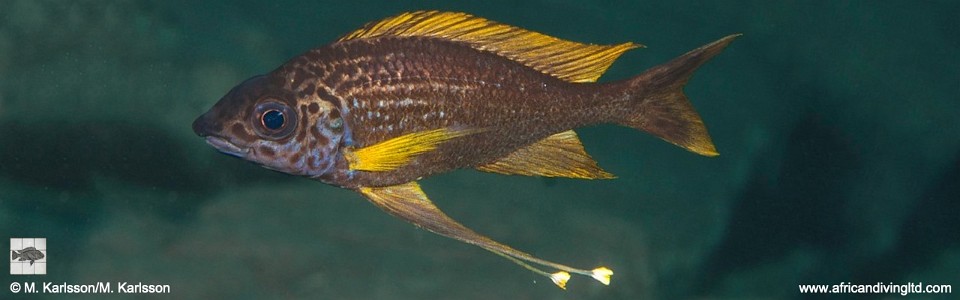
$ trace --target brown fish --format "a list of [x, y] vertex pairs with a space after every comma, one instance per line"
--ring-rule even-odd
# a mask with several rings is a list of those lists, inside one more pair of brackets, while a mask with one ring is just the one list
[[[317, 48], [291, 60], [270, 73], [247, 80], [236, 87], [193, 123], [193, 130], [218, 150], [281, 172], [308, 177], [333, 185], [357, 191], [383, 210], [427, 230], [481, 247], [549, 278], [563, 289], [571, 273], [586, 275], [608, 285], [612, 270], [602, 267], [586, 271], [537, 258], [479, 234], [454, 221], [437, 208], [421, 190], [416, 181], [427, 176], [464, 168], [504, 174], [593, 179], [613, 179], [587, 154], [573, 129], [591, 124], [614, 123], [644, 131], [693, 152], [708, 156], [718, 155], [703, 123], [681, 90], [696, 68], [717, 54], [738, 35], [727, 36], [646, 71], [630, 79], [607, 83], [593, 83], [623, 52], [641, 46], [630, 42], [616, 45], [590, 45], [567, 41], [461, 13], [423, 11], [403, 14], [369, 24], [328, 45]], [[550, 274], [533, 265], [557, 269]]]

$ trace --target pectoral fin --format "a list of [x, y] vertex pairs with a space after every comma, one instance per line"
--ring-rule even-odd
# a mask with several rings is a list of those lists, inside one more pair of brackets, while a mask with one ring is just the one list
[[[357, 189], [374, 204], [392, 215], [405, 220], [419, 227], [438, 234], [478, 246], [510, 260], [532, 271], [548, 277], [561, 288], [565, 288], [565, 284], [569, 276], [568, 272], [590, 276], [605, 284], [609, 284], [609, 277], [613, 272], [603, 266], [591, 271], [572, 268], [561, 264], [543, 260], [495, 241], [477, 233], [447, 216], [428, 199], [415, 181], [404, 184], [385, 187], [362, 187]], [[527, 263], [532, 263], [554, 268], [560, 271], [553, 273], [548, 273], [532, 266]]]
[[538, 142], [520, 149], [492, 163], [477, 167], [477, 170], [512, 175], [579, 178], [584, 179], [606, 179], [615, 178], [615, 176], [601, 169], [593, 159], [585, 151], [575, 132], [571, 130], [552, 135]]
[[389, 171], [401, 167], [418, 155], [432, 150], [445, 141], [483, 131], [478, 129], [455, 130], [447, 128], [436, 129], [402, 135], [373, 145], [358, 149], [348, 149], [344, 152], [344, 156], [348, 163], [351, 170], [374, 171]]

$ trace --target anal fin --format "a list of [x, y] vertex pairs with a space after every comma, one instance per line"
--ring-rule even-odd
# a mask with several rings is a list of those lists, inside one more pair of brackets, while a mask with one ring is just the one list
[[568, 130], [548, 137], [535, 143], [519, 149], [512, 153], [492, 163], [476, 167], [481, 171], [512, 175], [579, 178], [584, 179], [608, 179], [615, 178], [615, 176], [601, 169], [593, 159], [586, 152], [582, 144], [573, 130]]
[[[419, 227], [438, 234], [478, 246], [510, 260], [527, 269], [549, 278], [561, 288], [565, 288], [566, 283], [570, 276], [569, 272], [592, 277], [604, 284], [609, 284], [609, 278], [612, 273], [608, 268], [601, 267], [588, 271], [540, 259], [531, 255], [495, 241], [468, 228], [449, 217], [433, 204], [415, 181], [404, 184], [384, 187], [361, 187], [357, 190], [374, 204], [395, 217], [403, 219]], [[535, 264], [553, 268], [559, 270], [553, 273], [549, 273], [530, 265]]]

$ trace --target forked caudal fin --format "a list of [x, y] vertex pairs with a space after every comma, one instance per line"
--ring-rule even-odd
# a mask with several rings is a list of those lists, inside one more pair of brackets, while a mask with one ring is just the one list
[[700, 117], [684, 94], [682, 89], [696, 69], [723, 50], [728, 44], [741, 34], [733, 34], [693, 50], [668, 62], [652, 68], [627, 82], [635, 89], [641, 89], [645, 91], [637, 94], [637, 98], [632, 100], [637, 106], [619, 120], [620, 124], [648, 132], [664, 140], [703, 156], [715, 156], [719, 155]]

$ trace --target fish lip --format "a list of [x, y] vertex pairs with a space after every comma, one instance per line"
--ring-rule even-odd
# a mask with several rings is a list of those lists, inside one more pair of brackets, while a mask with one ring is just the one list
[[206, 136], [206, 143], [210, 145], [220, 152], [226, 154], [231, 155], [237, 157], [244, 158], [249, 152], [249, 148], [242, 148], [222, 138], [214, 136]]

